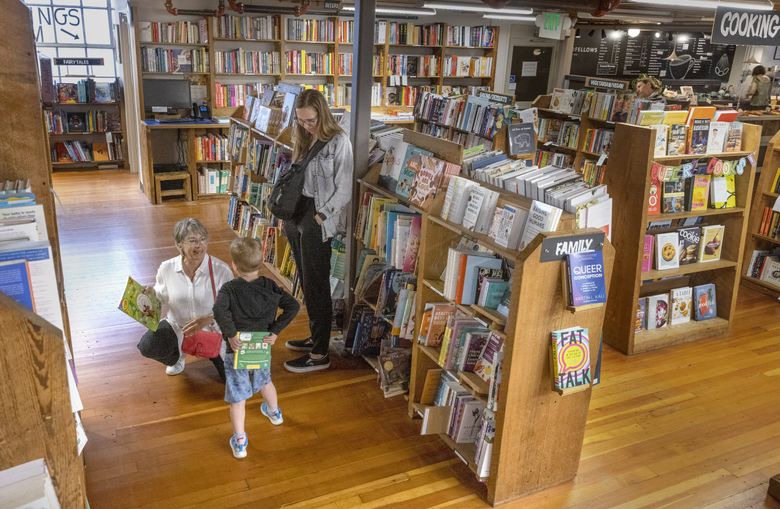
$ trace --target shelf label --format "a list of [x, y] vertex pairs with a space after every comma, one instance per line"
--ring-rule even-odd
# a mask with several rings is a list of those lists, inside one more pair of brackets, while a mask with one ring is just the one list
[[490, 102], [505, 105], [512, 105], [514, 97], [510, 95], [502, 94], [491, 91], [481, 90], [477, 90], [477, 96], [487, 99]]
[[780, 13], [771, 11], [760, 11], [718, 6], [716, 10], [712, 31], [712, 44], [719, 44], [775, 46], [780, 46]]
[[104, 65], [104, 58], [54, 58], [54, 65], [79, 66], [100, 66]]
[[602, 231], [598, 233], [586, 234], [546, 238], [543, 240], [540, 261], [545, 262], [559, 261], [564, 259], [566, 255], [581, 252], [599, 250], [603, 249], [605, 235]]
[[622, 91], [628, 90], [630, 83], [628, 81], [600, 78], [586, 77], [585, 82], [585, 88], [595, 88]]

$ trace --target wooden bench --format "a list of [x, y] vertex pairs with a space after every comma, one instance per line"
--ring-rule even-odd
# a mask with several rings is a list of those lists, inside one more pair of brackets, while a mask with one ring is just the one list
[[[188, 171], [177, 171], [175, 172], [163, 172], [154, 174], [155, 186], [155, 203], [158, 204], [162, 203], [164, 197], [179, 196], [185, 197], [186, 201], [192, 201], [191, 182], [191, 178]], [[163, 190], [161, 189], [163, 181], [181, 181], [181, 188]]]

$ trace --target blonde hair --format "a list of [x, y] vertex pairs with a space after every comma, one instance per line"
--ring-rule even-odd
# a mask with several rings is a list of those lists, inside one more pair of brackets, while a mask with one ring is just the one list
[[[344, 131], [339, 126], [331, 113], [324, 96], [318, 91], [314, 89], [308, 89], [300, 93], [297, 97], [294, 106], [296, 110], [300, 108], [309, 107], [313, 108], [317, 113], [317, 127], [316, 138], [321, 141], [328, 142], [336, 135]], [[297, 122], [294, 123], [293, 138], [293, 161], [298, 161], [306, 152], [312, 144], [312, 135]]]
[[237, 238], [232, 241], [230, 245], [230, 252], [232, 260], [239, 272], [244, 273], [250, 273], [259, 270], [262, 264], [262, 259], [261, 244], [257, 239], [251, 238]]
[[640, 75], [636, 80], [634, 84], [634, 88], [636, 88], [636, 85], [641, 82], [651, 87], [654, 92], [661, 92], [663, 89], [663, 84], [659, 79], [654, 76], [646, 75]]

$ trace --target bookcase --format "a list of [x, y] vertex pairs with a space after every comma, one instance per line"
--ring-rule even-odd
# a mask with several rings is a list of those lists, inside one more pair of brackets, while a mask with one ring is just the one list
[[69, 399], [63, 336], [70, 337], [67, 309], [64, 297], [62, 270], [54, 198], [52, 194], [49, 151], [40, 96], [38, 72], [36, 68], [34, 39], [30, 11], [21, 1], [8, 2], [0, 22], [0, 31], [9, 37], [8, 42], [0, 47], [0, 56], [4, 64], [0, 71], [0, 107], [6, 114], [5, 120], [8, 131], [0, 140], [0, 158], [3, 162], [0, 178], [5, 179], [28, 179], [39, 204], [43, 205], [55, 271], [63, 322], [62, 332], [0, 294], [0, 328], [3, 332], [4, 347], [0, 356], [0, 371], [13, 374], [13, 383], [6, 383], [0, 397], [0, 411], [4, 417], [1, 425], [3, 441], [0, 470], [41, 457], [45, 458], [54, 482], [59, 500], [63, 507], [86, 507], [86, 492], [83, 461], [76, 453], [75, 423]]
[[[744, 124], [741, 151], [726, 153], [654, 157], [655, 132], [652, 128], [617, 123], [610, 155], [610, 170], [606, 175], [606, 182], [614, 201], [614, 211], [612, 236], [617, 253], [609, 296], [604, 341], [626, 354], [633, 354], [721, 334], [729, 329], [735, 309], [756, 167], [756, 158], [762, 129], [758, 126]], [[647, 206], [652, 180], [651, 169], [654, 162], [670, 165], [713, 157], [725, 160], [747, 158], [744, 173], [735, 177], [736, 207], [716, 209], [710, 208], [701, 211], [648, 215]], [[687, 219], [701, 217], [708, 223], [725, 225], [720, 260], [682, 265], [676, 269], [642, 271], [644, 239], [648, 226], [654, 221]], [[717, 318], [650, 330], [634, 331], [639, 298], [668, 291], [673, 288], [698, 285], [713, 282], [717, 297]]]
[[767, 236], [761, 233], [760, 229], [764, 220], [764, 211], [766, 207], [772, 208], [775, 202], [780, 196], [772, 187], [777, 171], [780, 166], [780, 131], [770, 139], [766, 149], [762, 171], [757, 181], [749, 218], [748, 236], [745, 243], [744, 262], [742, 268], [742, 284], [747, 287], [758, 291], [774, 298], [780, 298], [780, 288], [760, 279], [753, 277], [749, 274], [752, 254], [754, 250], [773, 250], [780, 247], [780, 239]]
[[[450, 302], [464, 314], [477, 319], [504, 340], [503, 366], [495, 420], [495, 434], [488, 478], [479, 477], [475, 456], [475, 443], [457, 443], [444, 433], [441, 438], [484, 484], [485, 496], [490, 503], [499, 504], [571, 479], [577, 472], [591, 390], [563, 397], [553, 392], [550, 363], [550, 335], [553, 330], [577, 325], [588, 328], [593, 339], [590, 345], [592, 360], [597, 358], [605, 306], [572, 312], [567, 310], [562, 285], [562, 262], [560, 258], [551, 262], [543, 262], [543, 241], [595, 231], [574, 232], [574, 216], [565, 212], [558, 223], [558, 232], [539, 235], [522, 251], [503, 248], [486, 235], [473, 232], [461, 225], [441, 218], [445, 192], [439, 192], [426, 209], [409, 206], [422, 216], [415, 299], [415, 339], [419, 334], [425, 304], [431, 302]], [[507, 318], [493, 310], [475, 305], [456, 304], [446, 298], [441, 274], [448, 261], [444, 253], [462, 238], [467, 238], [491, 250], [513, 265], [511, 300]], [[432, 404], [424, 400], [428, 376], [441, 370], [438, 349], [424, 346], [414, 340], [412, 348], [408, 411], [410, 418], [423, 417]], [[429, 151], [436, 157], [448, 162], [460, 164], [463, 158], [463, 146], [408, 130], [402, 134], [405, 142]], [[378, 170], [375, 166], [360, 182], [361, 190], [409, 204], [408, 200], [378, 185]], [[474, 373], [458, 372], [458, 379], [477, 399], [485, 400], [490, 386]], [[499, 203], [506, 202], [530, 209], [531, 200], [501, 191]], [[607, 285], [615, 252], [605, 239], [603, 250]], [[560, 422], [566, 422], [566, 432], [546, 441], [542, 436]]]

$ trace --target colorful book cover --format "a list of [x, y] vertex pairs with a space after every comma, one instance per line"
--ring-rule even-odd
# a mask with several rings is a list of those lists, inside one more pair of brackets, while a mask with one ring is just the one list
[[652, 330], [662, 328], [667, 326], [669, 317], [669, 294], [660, 294], [658, 295], [650, 296], [647, 298], [646, 325], [648, 330]]
[[720, 260], [725, 229], [723, 225], [702, 226], [701, 238], [699, 252], [699, 262], [705, 262]]
[[701, 228], [697, 226], [695, 227], [689, 227], [678, 229], [679, 243], [679, 264], [684, 265], [698, 262], [699, 249], [701, 238]]
[[565, 394], [587, 389], [591, 383], [590, 348], [588, 329], [580, 327], [573, 327], [566, 329], [553, 331], [551, 335], [551, 362], [553, 378], [553, 389], [560, 394]]
[[646, 328], [647, 299], [643, 297], [639, 299], [636, 313], [635, 318], [635, 332], [640, 332]]
[[239, 338], [242, 344], [240, 349], [234, 352], [234, 369], [270, 369], [271, 357], [271, 344], [264, 341], [266, 336], [271, 334], [268, 332], [239, 332]]
[[733, 174], [712, 177], [710, 185], [710, 207], [717, 209], [732, 208], [736, 207], [736, 179], [734, 174]]
[[684, 154], [686, 149], [687, 127], [683, 124], [675, 124], [670, 126], [667, 138], [667, 155], [679, 155]]
[[657, 234], [655, 241], [656, 250], [655, 254], [657, 270], [665, 270], [679, 267], [679, 257], [678, 253], [679, 247], [679, 240], [677, 232], [663, 233]]
[[653, 267], [653, 252], [654, 242], [655, 236], [651, 234], [646, 234], [644, 237], [643, 251], [642, 266], [642, 272], [649, 272]]
[[431, 313], [430, 324], [425, 338], [424, 345], [430, 347], [436, 348], [442, 345], [448, 321], [457, 311], [457, 306], [449, 304], [442, 303], [440, 304], [434, 304]]
[[741, 151], [742, 146], [743, 122], [731, 122], [728, 126], [728, 131], [724, 148], [724, 152], [736, 152]]
[[710, 175], [699, 175], [697, 174], [687, 181], [689, 185], [690, 207], [688, 208], [692, 211], [702, 211], [708, 208], [709, 199]]
[[688, 149], [688, 153], [693, 154], [706, 154], [707, 150], [709, 135], [709, 127], [710, 121], [707, 119], [695, 119], [691, 128], [690, 135], [690, 141]]
[[706, 152], [709, 153], [717, 153], [724, 152], [724, 149], [729, 128], [729, 122], [713, 122], [710, 123], [708, 141]]
[[[667, 153], [669, 126], [661, 124], [658, 125], [652, 125], [651, 128], [655, 130], [655, 138], [654, 157], [664, 157]], [[663, 113], [661, 112], [653, 112], [656, 113]]]
[[153, 289], [146, 288], [131, 277], [128, 277], [128, 281], [119, 306], [120, 310], [152, 331], [156, 331], [161, 318], [161, 303], [158, 299]]
[[663, 182], [662, 213], [678, 213], [685, 210], [685, 181], [681, 179], [680, 180]]
[[421, 156], [421, 165], [419, 170], [414, 178], [413, 184], [409, 195], [409, 199], [411, 203], [423, 209], [427, 208], [435, 197], [438, 190], [441, 185], [445, 164], [445, 162], [437, 158], [430, 156]]
[[682, 287], [678, 288], [672, 289], [670, 293], [671, 303], [671, 312], [670, 325], [673, 326], [688, 322], [691, 320], [692, 310], [692, 287]]
[[502, 337], [494, 332], [491, 332], [480, 353], [479, 357], [475, 363], [474, 368], [474, 373], [478, 375], [484, 381], [489, 382], [493, 375], [494, 356], [500, 351], [503, 344], [503, 340]]
[[415, 178], [422, 166], [422, 156], [432, 156], [431, 152], [412, 145], [408, 145], [398, 178], [398, 182], [395, 191], [396, 193], [404, 198], [409, 198], [414, 182]]
[[695, 320], [699, 321], [711, 319], [717, 317], [716, 289], [715, 285], [711, 283], [702, 285], [693, 287], [694, 313]]
[[35, 311], [34, 299], [32, 285], [28, 263], [26, 260], [11, 260], [13, 261], [0, 262], [0, 293], [4, 294], [31, 311]]
[[595, 250], [569, 254], [566, 259], [566, 264], [568, 280], [569, 306], [576, 308], [583, 308], [587, 306], [596, 306], [606, 302], [606, 294], [603, 257], [602, 250]]
[[420, 242], [422, 216], [418, 215], [415, 215], [412, 220], [407, 245], [404, 254], [403, 265], [402, 267], [404, 272], [415, 273], [416, 269]]

